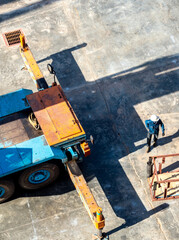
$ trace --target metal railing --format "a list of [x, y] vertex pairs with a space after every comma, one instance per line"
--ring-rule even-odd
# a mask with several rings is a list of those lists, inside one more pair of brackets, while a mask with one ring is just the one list
[[[179, 154], [169, 154], [171, 155], [167, 155], [153, 156], [149, 157], [149, 161], [147, 163], [148, 183], [149, 181], [150, 190], [152, 198], [152, 201], [161, 200], [172, 199], [179, 198], [179, 170], [172, 171], [168, 172], [162, 172], [162, 167], [168, 157], [175, 157], [179, 156]], [[157, 169], [157, 165], [158, 163], [158, 167]], [[167, 178], [165, 177], [168, 176]]]

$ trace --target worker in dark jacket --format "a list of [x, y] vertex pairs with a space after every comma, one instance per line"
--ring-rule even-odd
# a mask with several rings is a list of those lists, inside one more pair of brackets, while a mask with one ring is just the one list
[[154, 139], [154, 143], [153, 146], [155, 147], [157, 146], [157, 142], [159, 131], [159, 125], [161, 126], [162, 130], [162, 136], [166, 135], [165, 134], [165, 130], [164, 125], [160, 118], [158, 116], [154, 115], [152, 115], [150, 119], [145, 121], [145, 124], [148, 131], [147, 136], [147, 148], [146, 152], [149, 152], [150, 150], [151, 138], [153, 134]]

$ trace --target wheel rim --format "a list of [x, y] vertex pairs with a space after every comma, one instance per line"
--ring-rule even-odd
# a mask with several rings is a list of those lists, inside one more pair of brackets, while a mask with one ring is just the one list
[[6, 190], [2, 187], [0, 187], [0, 197], [2, 197], [4, 195], [5, 191]]
[[47, 170], [39, 170], [34, 172], [29, 176], [28, 181], [33, 184], [37, 184], [45, 182], [46, 180], [50, 178], [50, 172]]

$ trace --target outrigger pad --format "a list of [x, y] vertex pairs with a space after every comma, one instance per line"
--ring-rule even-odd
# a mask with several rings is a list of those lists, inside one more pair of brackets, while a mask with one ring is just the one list
[[103, 236], [101, 239], [97, 234], [93, 234], [92, 236], [92, 240], [109, 240], [109, 236], [104, 233], [102, 234]]

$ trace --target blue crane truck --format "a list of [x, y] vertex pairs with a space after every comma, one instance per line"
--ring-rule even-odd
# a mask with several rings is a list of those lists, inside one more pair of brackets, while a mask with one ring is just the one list
[[[22, 188], [30, 190], [41, 188], [51, 183], [58, 178], [60, 170], [60, 165], [64, 164], [68, 172], [93, 223], [98, 231], [95, 239], [107, 239], [102, 233], [105, 224], [105, 220], [101, 209], [98, 205], [93, 196], [76, 162], [81, 158], [81, 152], [87, 157], [90, 153], [90, 149], [86, 139], [86, 134], [65, 95], [60, 85], [55, 82], [55, 76], [51, 87], [49, 87], [36, 62], [25, 39], [24, 35], [19, 34], [20, 44], [20, 52], [24, 61], [25, 65], [37, 87], [38, 91], [34, 93], [28, 89], [22, 89], [0, 96], [0, 204], [11, 198], [15, 190], [16, 181]], [[55, 74], [52, 66], [48, 64], [48, 69], [50, 73]]]

